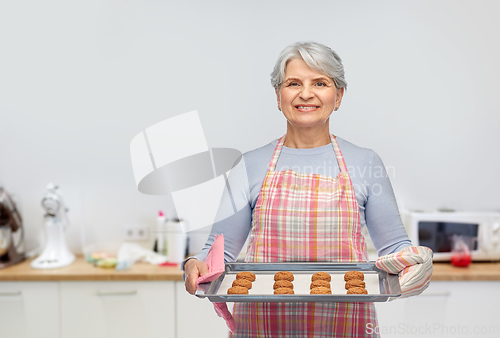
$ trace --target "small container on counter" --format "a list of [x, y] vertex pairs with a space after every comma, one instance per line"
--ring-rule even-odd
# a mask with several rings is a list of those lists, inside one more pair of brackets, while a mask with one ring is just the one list
[[474, 245], [478, 238], [472, 236], [456, 235], [452, 235], [452, 250], [451, 261], [452, 265], [459, 267], [468, 267], [472, 260], [472, 255], [471, 253], [474, 247]]
[[186, 255], [188, 237], [186, 233], [183, 232], [184, 225], [182, 221], [178, 219], [175, 219], [166, 221], [167, 249], [168, 262], [181, 263], [185, 259]]
[[109, 243], [105, 244], [95, 244], [85, 245], [83, 248], [84, 257], [87, 262], [92, 264], [97, 267], [104, 268], [115, 268], [117, 264], [117, 254], [120, 244], [116, 243]]

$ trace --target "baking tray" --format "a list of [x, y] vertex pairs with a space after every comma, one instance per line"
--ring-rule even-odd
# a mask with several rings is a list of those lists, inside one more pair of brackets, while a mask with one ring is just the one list
[[[401, 291], [398, 276], [386, 272], [377, 268], [373, 262], [332, 263], [320, 262], [267, 263], [235, 263], [225, 263], [225, 272], [217, 279], [209, 283], [200, 284], [195, 296], [202, 298], [206, 297], [212, 302], [338, 302], [385, 302], [391, 297], [400, 297]], [[366, 286], [368, 294], [364, 295], [346, 295], [344, 275], [347, 271], [360, 271], [364, 273]], [[237, 273], [243, 271], [249, 271], [256, 274], [256, 278], [248, 294], [237, 295], [233, 294], [227, 294], [227, 290], [231, 285]], [[295, 294], [291, 295], [277, 295], [273, 293], [274, 274], [280, 271], [289, 271], [293, 273], [295, 278], [293, 282]], [[309, 294], [312, 274], [322, 271], [329, 273], [332, 277], [331, 286], [332, 294], [320, 295], [313, 295]]]

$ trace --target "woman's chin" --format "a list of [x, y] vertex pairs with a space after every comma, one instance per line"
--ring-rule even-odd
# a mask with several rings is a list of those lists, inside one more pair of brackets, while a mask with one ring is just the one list
[[328, 129], [329, 125], [328, 120], [324, 121], [309, 121], [305, 120], [307, 121], [288, 121], [289, 127], [290, 127], [296, 130], [301, 130], [320, 129], [324, 129], [324, 128]]

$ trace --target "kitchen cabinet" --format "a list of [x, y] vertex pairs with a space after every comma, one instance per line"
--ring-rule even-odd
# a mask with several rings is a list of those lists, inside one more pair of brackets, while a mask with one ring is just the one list
[[62, 281], [60, 285], [60, 302], [62, 338], [85, 338], [89, 337], [96, 338], [135, 338], [139, 337], [148, 338], [176, 337], [176, 318], [174, 282], [139, 281], [127, 282], [123, 281], [103, 282], [94, 282], [90, 281], [80, 282]]
[[[119, 271], [95, 268], [80, 257], [70, 266], [55, 270], [35, 270], [30, 268], [29, 261], [4, 269], [0, 269], [0, 338], [71, 338], [88, 337], [125, 338], [129, 337], [182, 338], [203, 336], [207, 338], [228, 337], [228, 330], [224, 320], [216, 315], [211, 302], [188, 294], [181, 279], [182, 272], [174, 267], [161, 267], [138, 263], [129, 271]], [[376, 303], [382, 337], [500, 337], [500, 326], [497, 322], [500, 297], [500, 263], [474, 263], [466, 269], [457, 268], [447, 264], [435, 264], [433, 277], [429, 288], [421, 296], [385, 303]]]
[[184, 282], [144, 282], [140, 281], [128, 282], [69, 282], [65, 281], [60, 283], [62, 338], [69, 338], [89, 337], [98, 338], [110, 338], [145, 337], [192, 338], [202, 334], [207, 338], [214, 338], [227, 337], [229, 332], [223, 319], [216, 315], [212, 303], [205, 299], [201, 299], [185, 292]]
[[[177, 338], [189, 338], [202, 336], [206, 338], [217, 338], [228, 337], [229, 331], [226, 325], [225, 320], [217, 315], [211, 302], [207, 299], [201, 299], [186, 292], [185, 287], [183, 282], [175, 282], [176, 286], [177, 320]], [[232, 303], [228, 303], [229, 310], [232, 311]]]
[[59, 325], [58, 282], [0, 282], [0, 337], [11, 338], [23, 338], [60, 337]]
[[376, 303], [380, 332], [383, 337], [483, 337], [500, 337], [500, 324], [498, 320], [498, 310], [500, 302], [500, 281], [460, 281], [446, 282], [432, 282], [427, 290], [419, 296], [386, 303]]

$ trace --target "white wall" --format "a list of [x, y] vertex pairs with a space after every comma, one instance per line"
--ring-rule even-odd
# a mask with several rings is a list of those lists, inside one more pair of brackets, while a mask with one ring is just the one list
[[54, 181], [62, 187], [71, 213], [70, 244], [74, 250], [80, 250], [80, 234], [85, 234], [87, 242], [120, 241], [126, 224], [154, 224], [158, 208], [166, 210], [171, 217], [175, 212], [168, 197], [142, 195], [136, 189], [129, 156], [129, 142], [138, 132], [160, 121], [184, 112], [199, 110], [209, 147], [230, 147], [246, 151], [263, 145], [285, 133], [285, 121], [277, 109], [273, 90], [269, 83], [269, 74], [280, 51], [290, 43], [301, 40], [314, 40], [330, 46], [343, 57], [349, 86], [340, 110], [332, 117], [331, 131], [352, 142], [376, 150], [394, 173], [392, 180], [396, 193], [406, 208], [419, 209], [451, 208], [473, 210], [500, 210], [498, 169], [500, 158], [497, 148], [500, 144], [499, 24], [497, 17], [499, 1], [254, 1], [248, 2], [224, 1], [33, 1], [2, 1], [0, 10], [0, 183], [16, 196], [25, 217], [28, 248], [34, 247], [43, 212], [40, 203], [47, 182]]

